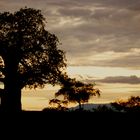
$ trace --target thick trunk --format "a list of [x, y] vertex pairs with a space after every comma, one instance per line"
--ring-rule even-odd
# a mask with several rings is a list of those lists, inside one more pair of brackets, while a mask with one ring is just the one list
[[7, 112], [17, 112], [21, 111], [21, 89], [15, 88], [17, 87], [6, 87], [5, 85], [4, 93], [1, 99], [1, 103], [2, 111]]
[[10, 51], [7, 55], [4, 60], [5, 68], [5, 74], [4, 89], [4, 93], [1, 99], [1, 101], [2, 111], [7, 112], [17, 112], [21, 111], [21, 89], [19, 85], [18, 72], [17, 74], [18, 68], [18, 63], [16, 55], [14, 55], [14, 52]]
[[21, 88], [20, 88], [18, 80], [17, 75], [15, 72], [10, 69], [10, 71], [8, 68], [8, 71], [6, 75], [5, 76], [4, 88], [4, 92], [2, 96], [1, 101], [2, 111], [7, 112], [17, 112], [21, 111]]

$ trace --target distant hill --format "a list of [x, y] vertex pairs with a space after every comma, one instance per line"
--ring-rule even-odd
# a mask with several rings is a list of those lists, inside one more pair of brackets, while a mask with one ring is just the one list
[[[110, 103], [101, 104], [87, 103], [88, 104], [83, 104], [82, 106], [84, 110], [88, 110], [93, 111], [93, 107], [95, 109], [100, 106], [105, 106], [111, 108], [112, 108]], [[69, 108], [71, 109], [69, 110], [75, 110], [79, 108], [78, 104], [77, 106]]]

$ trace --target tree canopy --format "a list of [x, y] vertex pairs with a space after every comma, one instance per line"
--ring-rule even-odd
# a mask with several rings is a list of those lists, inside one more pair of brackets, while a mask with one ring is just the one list
[[64, 98], [64, 102], [65, 101], [76, 103], [80, 104], [79, 105], [79, 109], [83, 108], [81, 106], [82, 103], [88, 102], [89, 99], [93, 96], [100, 96], [100, 90], [96, 88], [94, 88], [95, 85], [93, 84], [89, 84], [81, 82], [82, 81], [77, 81], [76, 79], [72, 79], [67, 76], [63, 76], [61, 79], [62, 85], [61, 83], [61, 87], [59, 91], [55, 93], [55, 97], [61, 96], [61, 94]]

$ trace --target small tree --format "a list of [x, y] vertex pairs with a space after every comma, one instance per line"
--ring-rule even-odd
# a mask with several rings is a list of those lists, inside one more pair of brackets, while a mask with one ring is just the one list
[[2, 109], [6, 111], [21, 111], [21, 91], [24, 87], [35, 88], [40, 87], [44, 87], [45, 84], [49, 83], [53, 85], [59, 82], [59, 77], [62, 73], [63, 68], [66, 66], [65, 61], [64, 52], [56, 47], [59, 43], [58, 39], [55, 35], [50, 33], [46, 30], [45, 23], [45, 19], [42, 14], [40, 10], [29, 8], [20, 9], [14, 13], [5, 12], [0, 14], [0, 82], [3, 82], [4, 86], [4, 91], [1, 99]]
[[66, 76], [61, 79], [62, 84], [61, 87], [61, 89], [55, 94], [55, 98], [56, 97], [63, 95], [64, 96], [64, 100], [67, 100], [69, 102], [78, 103], [79, 105], [79, 109], [82, 109], [82, 103], [88, 102], [89, 99], [93, 96], [100, 96], [100, 90], [94, 88], [94, 84], [86, 84], [82, 82], [78, 81], [77, 81], [74, 79], [69, 78]]

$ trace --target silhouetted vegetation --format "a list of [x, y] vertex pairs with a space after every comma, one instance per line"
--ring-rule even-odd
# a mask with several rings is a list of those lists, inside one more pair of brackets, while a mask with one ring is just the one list
[[[93, 96], [100, 96], [100, 90], [94, 88], [94, 84], [88, 84], [78, 81], [75, 80], [77, 79], [72, 79], [67, 76], [68, 75], [63, 75], [60, 80], [62, 84], [61, 85], [61, 89], [57, 92], [55, 94], [55, 98], [57, 98], [57, 97], [62, 95], [64, 98], [61, 102], [59, 99], [59, 103], [67, 103], [71, 102], [74, 103], [78, 103], [79, 105], [79, 110], [82, 110], [82, 104], [88, 102], [89, 99]], [[54, 103], [58, 103], [58, 100], [57, 99], [53, 99]]]
[[[138, 96], [134, 97], [136, 96], [131, 96], [131, 97], [126, 100], [126, 101], [121, 100], [105, 105], [107, 104], [101, 105], [95, 105], [97, 106], [89, 109], [80, 108], [82, 109], [77, 109], [76, 107], [74, 108], [67, 108], [67, 107], [63, 105], [62, 101], [57, 99], [52, 99], [50, 102], [58, 106], [49, 107], [42, 110], [46, 112], [86, 112], [103, 113], [131, 113], [129, 112], [134, 113], [140, 113], [140, 97]], [[93, 105], [94, 107], [94, 104]]]
[[3, 82], [4, 86], [3, 93], [1, 100], [1, 106], [4, 111], [21, 111], [21, 91], [24, 87], [35, 88], [40, 87], [44, 87], [44, 85], [48, 83], [54, 85], [59, 82], [59, 77], [62, 73], [63, 68], [66, 66], [64, 52], [56, 47], [59, 43], [58, 39], [55, 35], [48, 32], [45, 27], [46, 23], [45, 19], [42, 14], [40, 10], [29, 8], [24, 8], [13, 13], [5, 12], [0, 14], [0, 82]]
[[111, 103], [112, 107], [114, 107], [117, 111], [122, 112], [140, 112], [140, 97], [138, 96], [134, 97], [136, 96], [130, 96], [132, 97], [128, 98], [129, 99], [125, 101], [121, 100]]
[[56, 106], [58, 108], [66, 107], [68, 105], [68, 101], [66, 100], [65, 100], [54, 99], [50, 100], [49, 104], [53, 106]]
[[69, 111], [68, 108], [64, 107], [49, 107], [45, 108], [41, 111], [46, 112], [68, 112]]

